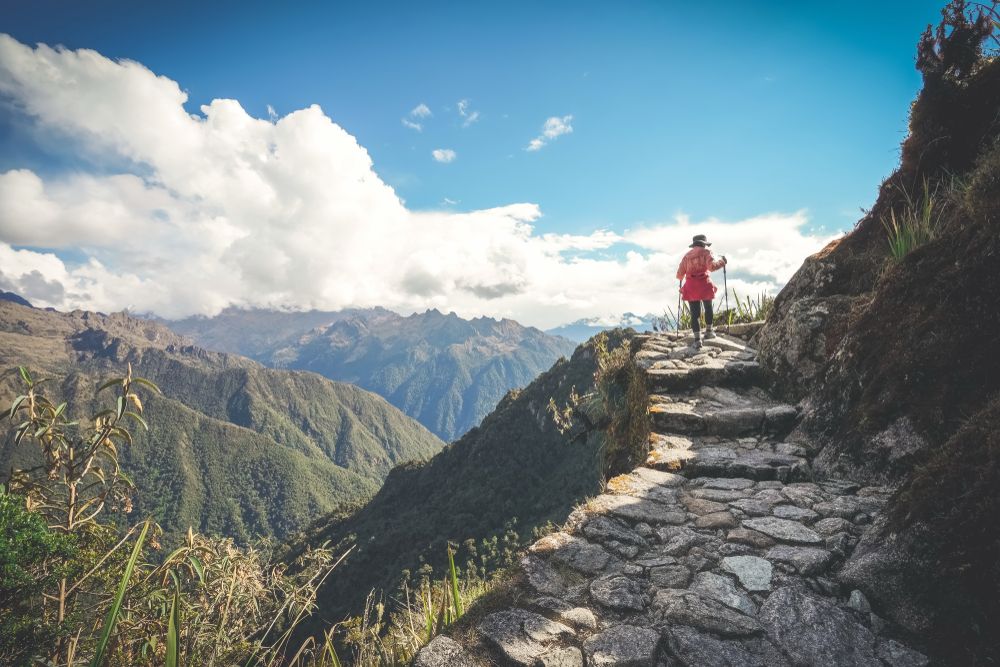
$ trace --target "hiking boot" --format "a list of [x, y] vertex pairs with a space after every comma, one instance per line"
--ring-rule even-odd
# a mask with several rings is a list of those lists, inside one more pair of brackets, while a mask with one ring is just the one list
[[707, 326], [703, 339], [708, 340], [716, 338], [716, 335], [713, 330], [712, 326]]
[[693, 347], [696, 349], [701, 349], [703, 345], [700, 334], [701, 333], [695, 332], [694, 335]]

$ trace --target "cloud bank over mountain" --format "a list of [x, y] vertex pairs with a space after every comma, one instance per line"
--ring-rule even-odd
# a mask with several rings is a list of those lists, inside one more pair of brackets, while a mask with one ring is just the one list
[[217, 313], [229, 305], [324, 310], [380, 305], [404, 312], [434, 307], [464, 315], [509, 316], [537, 326], [550, 326], [601, 312], [659, 312], [676, 298], [674, 270], [693, 233], [706, 233], [732, 261], [730, 286], [745, 292], [773, 291], [788, 279], [804, 256], [819, 249], [829, 238], [808, 234], [806, 212], [774, 213], [739, 221], [673, 219], [620, 233], [602, 230], [587, 234], [548, 234], [537, 231], [542, 209], [532, 202], [464, 212], [411, 210], [379, 176], [365, 147], [315, 105], [279, 117], [255, 119], [234, 100], [216, 99], [191, 114], [181, 85], [133, 61], [113, 61], [94, 51], [26, 45], [0, 34], [0, 111], [26, 119], [33, 131], [56, 141], [71, 155], [94, 169], [39, 173], [23, 167], [0, 173], [0, 289], [18, 292], [37, 305], [110, 311], [127, 308], [173, 317]]

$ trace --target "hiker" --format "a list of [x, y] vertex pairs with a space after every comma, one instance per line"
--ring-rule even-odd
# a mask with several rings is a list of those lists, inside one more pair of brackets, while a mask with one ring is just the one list
[[700, 332], [700, 315], [704, 305], [706, 327], [705, 339], [715, 338], [713, 327], [713, 301], [717, 289], [710, 279], [709, 273], [723, 267], [728, 263], [724, 255], [719, 261], [714, 259], [705, 234], [694, 235], [690, 249], [682, 259], [677, 272], [677, 279], [684, 282], [680, 289], [682, 298], [689, 303], [694, 340], [695, 349], [703, 347]]

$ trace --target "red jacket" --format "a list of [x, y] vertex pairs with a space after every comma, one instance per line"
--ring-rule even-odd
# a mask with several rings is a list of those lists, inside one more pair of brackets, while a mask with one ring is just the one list
[[696, 246], [687, 252], [680, 263], [677, 273], [677, 280], [685, 280], [680, 292], [685, 301], [692, 301], [713, 300], [717, 287], [710, 281], [709, 273], [722, 267], [726, 264], [725, 260], [714, 260], [711, 251], [706, 247]]

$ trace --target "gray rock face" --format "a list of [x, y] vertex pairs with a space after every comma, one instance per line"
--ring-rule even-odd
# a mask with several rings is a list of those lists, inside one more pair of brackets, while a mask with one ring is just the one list
[[413, 662], [413, 667], [472, 667], [481, 663], [476, 661], [456, 642], [447, 636], [439, 635], [420, 650]]
[[659, 633], [651, 629], [627, 625], [618, 625], [592, 636], [585, 641], [584, 647], [587, 657], [587, 664], [594, 667], [654, 667], [657, 649], [660, 639]]
[[671, 654], [685, 667], [782, 667], [788, 664], [773, 646], [754, 646], [756, 650], [752, 651], [742, 642], [719, 639], [686, 626], [675, 626], [668, 629], [665, 633]]
[[660, 613], [661, 622], [667, 626], [676, 624], [689, 626], [702, 630], [715, 633], [725, 637], [739, 637], [756, 635], [762, 631], [761, 625], [756, 619], [702, 594], [689, 591], [672, 589], [657, 591], [653, 607]]
[[728, 577], [710, 572], [699, 572], [694, 578], [689, 589], [716, 600], [730, 607], [750, 616], [755, 616], [757, 612], [757, 607], [747, 595], [739, 590], [733, 580]]
[[583, 667], [583, 655], [579, 648], [573, 647], [565, 647], [563, 648], [555, 648], [539, 656], [535, 663], [536, 667]]
[[783, 545], [779, 545], [769, 549], [766, 555], [769, 560], [784, 563], [793, 567], [798, 573], [806, 576], [819, 573], [826, 569], [833, 559], [833, 553], [824, 549], [813, 547], [799, 547]]
[[545, 555], [572, 568], [585, 573], [596, 573], [602, 571], [608, 564], [612, 556], [600, 545], [593, 544], [582, 538], [562, 532], [546, 536], [531, 546], [529, 550], [532, 554]]
[[679, 506], [663, 504], [663, 503], [627, 495], [614, 495], [604, 494], [592, 500], [592, 505], [596, 510], [621, 517], [631, 521], [640, 521], [652, 524], [666, 524], [679, 525], [684, 523], [686, 519], [686, 514]]
[[877, 655], [891, 667], [925, 667], [930, 664], [930, 660], [925, 655], [904, 646], [894, 640], [881, 640], [877, 647]]
[[827, 665], [831, 667], [877, 667], [882, 664], [875, 653], [875, 636], [847, 612], [828, 600], [819, 598], [793, 587], [784, 587], [773, 592], [761, 607], [759, 618], [769, 637], [798, 665]]
[[592, 598], [600, 604], [610, 608], [642, 611], [649, 603], [649, 598], [647, 594], [645, 585], [639, 581], [623, 575], [610, 575], [596, 579], [591, 583], [590, 590]]
[[743, 587], [750, 591], [767, 591], [771, 589], [771, 581], [773, 570], [771, 563], [766, 559], [754, 556], [730, 556], [722, 559], [721, 565], [723, 569], [736, 575]]
[[742, 522], [743, 527], [766, 534], [780, 541], [805, 544], [823, 544], [823, 538], [814, 531], [795, 521], [773, 517], [763, 517], [761, 518], [749, 519]]
[[776, 506], [772, 512], [775, 517], [787, 519], [800, 522], [810, 522], [821, 516], [816, 512], [810, 509], [797, 507], [789, 504]]
[[686, 566], [679, 564], [654, 567], [650, 571], [650, 579], [653, 584], [660, 588], [681, 588], [687, 586], [691, 578], [691, 572]]
[[517, 608], [493, 613], [482, 620], [477, 628], [480, 634], [491, 644], [500, 650], [507, 659], [516, 664], [530, 667], [534, 665], [536, 659], [547, 652], [551, 645], [561, 638], [575, 635], [574, 631], [566, 625], [548, 619], [538, 614], [522, 609]]
[[641, 546], [645, 546], [646, 542], [641, 536], [619, 520], [604, 516], [598, 515], [587, 521], [583, 530], [584, 534], [593, 539], [601, 542], [614, 541]]

